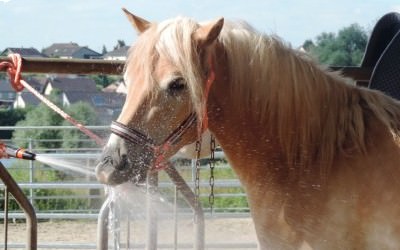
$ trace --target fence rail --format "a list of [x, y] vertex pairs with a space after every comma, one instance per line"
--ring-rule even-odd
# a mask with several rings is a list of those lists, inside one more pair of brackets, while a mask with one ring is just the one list
[[[118, 75], [122, 73], [124, 68], [124, 61], [116, 60], [87, 59], [70, 59], [48, 58], [27, 58], [22, 58], [22, 73], [51, 73], [74, 74], [101, 74]], [[11, 62], [11, 60], [7, 57], [0, 57], [0, 62], [4, 61]]]
[[[123, 72], [125, 61], [119, 60], [86, 59], [69, 59], [47, 58], [23, 58], [22, 60], [23, 69], [23, 73], [54, 73], [77, 74], [100, 74], [119, 75]], [[341, 71], [344, 76], [353, 78], [354, 80], [363, 81], [369, 81], [372, 73], [372, 68], [368, 67], [330, 66], [333, 71]], [[11, 62], [8, 57], [0, 57], [0, 62], [5, 61]]]
[[[31, 191], [34, 195], [37, 191], [50, 190], [78, 190], [78, 189], [87, 191], [92, 190], [96, 190], [100, 193], [97, 195], [80, 195], [76, 194], [68, 195], [44, 196], [40, 195], [27, 196], [34, 205], [39, 200], [55, 200], [86, 199], [105, 199], [104, 195], [100, 194], [104, 191], [104, 185], [97, 183], [66, 183], [54, 182], [52, 183], [19, 183], [18, 185], [22, 190]], [[52, 210], [45, 212], [37, 211], [37, 217], [41, 219], [97, 219], [100, 207], [96, 207], [92, 209], [80, 209]], [[237, 207], [233, 208], [229, 207], [219, 207], [215, 209], [213, 217], [236, 218], [249, 217], [249, 207]], [[227, 180], [216, 180], [214, 187], [218, 193], [219, 188], [222, 190], [228, 188], [241, 188], [241, 185], [239, 181], [235, 179], [229, 179]], [[243, 190], [239, 190], [238, 192], [232, 193], [219, 193], [215, 194], [215, 198], [224, 198], [233, 199], [246, 197]], [[163, 192], [164, 189], [171, 189], [174, 187], [173, 183], [164, 181], [159, 183], [159, 192]], [[10, 211], [8, 215], [10, 219], [17, 219], [24, 218], [24, 213], [16, 211]], [[206, 181], [200, 181], [200, 188], [208, 188], [210, 184]], [[183, 209], [180, 211], [189, 217], [192, 213], [189, 209]], [[187, 184], [191, 187], [195, 186], [193, 181], [188, 181]], [[0, 190], [5, 190], [5, 185], [0, 183]], [[199, 196], [206, 198], [208, 197], [208, 193], [204, 193]], [[4, 202], [4, 198], [0, 197], [0, 203]], [[0, 217], [3, 218], [4, 214], [0, 212]]]
[[[34, 161], [30, 162], [26, 161], [9, 159], [5, 164], [8, 170], [12, 171], [16, 170], [25, 172], [30, 175], [29, 182], [19, 182], [18, 185], [25, 193], [28, 199], [34, 205], [36, 212], [36, 218], [39, 220], [84, 220], [95, 221], [98, 217], [102, 202], [105, 198], [103, 185], [98, 183], [92, 176], [86, 176], [82, 175], [78, 177], [72, 182], [45, 182], [36, 180], [36, 176], [42, 171], [57, 171], [57, 170]], [[56, 153], [46, 153], [47, 149], [35, 149], [36, 141], [28, 138], [27, 141], [31, 142], [30, 149], [34, 152], [38, 152], [51, 158], [69, 161], [77, 161], [86, 164], [88, 161], [93, 170], [94, 161], [99, 158], [101, 149], [97, 148], [92, 148], [82, 152], [82, 149], [77, 149], [75, 152], [70, 149], [58, 149]], [[217, 178], [215, 182], [215, 199], [244, 199], [245, 195], [238, 180], [233, 178], [223, 179]], [[215, 208], [211, 215], [210, 208], [206, 206], [204, 218], [207, 220], [224, 219], [239, 219], [250, 218], [249, 209], [247, 206], [241, 206], [231, 207], [228, 205]], [[51, 210], [44, 210], [38, 209], [38, 203], [45, 201], [56, 201], [60, 203], [69, 200], [84, 200], [92, 202], [95, 206], [85, 209], [74, 208]], [[43, 249], [49, 248], [54, 249], [95, 249], [97, 245], [92, 243], [84, 244], [73, 243], [73, 241], [64, 243], [45, 243], [38, 241], [38, 248]], [[158, 183], [158, 191], [163, 197], [167, 199], [170, 205], [173, 204], [174, 196], [174, 184], [161, 176], [161, 180]], [[192, 177], [192, 162], [189, 160], [183, 160], [176, 157], [173, 159], [181, 164], [178, 170], [185, 173], [185, 180], [192, 189], [195, 183]], [[244, 242], [239, 244], [225, 243], [214, 244], [216, 249], [256, 249], [255, 242]], [[191, 220], [193, 217], [193, 212], [188, 206], [180, 207], [181, 205], [177, 204], [177, 220]], [[18, 220], [26, 218], [24, 214], [19, 208], [8, 211], [8, 218], [11, 220]], [[174, 249], [174, 247], [179, 247], [179, 249], [190, 249], [189, 244], [178, 243], [174, 246], [170, 244], [158, 243], [158, 249]], [[207, 178], [200, 182], [201, 193], [200, 198], [208, 200], [208, 195], [209, 183]], [[161, 221], [171, 219], [171, 211], [163, 213], [161, 211], [156, 218]], [[78, 193], [68, 194], [42, 194], [53, 190], [58, 191], [62, 190], [78, 191]], [[17, 242], [10, 242], [7, 249], [20, 249], [23, 245]], [[216, 169], [227, 171], [230, 169], [228, 165], [219, 165]], [[225, 157], [221, 151], [215, 153], [217, 159], [221, 160]], [[204, 164], [201, 168], [201, 172], [207, 174], [207, 162], [203, 162]], [[112, 249], [113, 242], [108, 242], [108, 249]], [[0, 183], [0, 190], [5, 190], [5, 185]], [[133, 246], [140, 248], [143, 244], [135, 243]], [[237, 189], [234, 193], [226, 191], [232, 188]], [[53, 127], [50, 129], [71, 129], [73, 128], [57, 128]], [[0, 191], [0, 207], [3, 202]], [[208, 249], [210, 243], [206, 241], [205, 245]], [[23, 163], [23, 166], [15, 166], [13, 165]], [[23, 129], [37, 129], [32, 127]], [[0, 216], [4, 216], [4, 213], [0, 213]]]

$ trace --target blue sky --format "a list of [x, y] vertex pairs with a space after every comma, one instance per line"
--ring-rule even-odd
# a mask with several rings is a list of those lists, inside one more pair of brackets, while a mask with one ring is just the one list
[[101, 53], [102, 45], [106, 46], [109, 51], [119, 38], [129, 44], [135, 41], [136, 35], [123, 14], [120, 7], [125, 7], [132, 12], [151, 21], [160, 21], [180, 15], [192, 17], [197, 20], [208, 20], [217, 18], [222, 16], [231, 19], [242, 19], [247, 21], [261, 32], [276, 34], [296, 47], [300, 45], [307, 39], [313, 39], [322, 32], [335, 32], [353, 23], [358, 23], [367, 30], [372, 28], [378, 18], [390, 11], [400, 12], [400, 0], [336, 0], [332, 1], [314, 0], [293, 1], [287, 0], [0, 0], [0, 50], [9, 47], [34, 47], [40, 50], [56, 42], [75, 42], [83, 46], [87, 46]]

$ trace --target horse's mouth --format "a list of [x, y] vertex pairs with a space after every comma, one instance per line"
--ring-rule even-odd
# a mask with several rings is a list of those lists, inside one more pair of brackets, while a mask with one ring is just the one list
[[111, 166], [99, 165], [96, 168], [96, 176], [99, 182], [103, 184], [110, 185], [117, 185], [129, 181], [130, 177], [129, 172], [127, 171], [123, 171], [117, 170]]
[[121, 184], [127, 182], [131, 182], [135, 184], [142, 184], [146, 179], [146, 171], [135, 171], [133, 167], [129, 165], [127, 161], [121, 161], [117, 166], [113, 165], [113, 161], [106, 157], [96, 167], [96, 177], [100, 183], [113, 186]]

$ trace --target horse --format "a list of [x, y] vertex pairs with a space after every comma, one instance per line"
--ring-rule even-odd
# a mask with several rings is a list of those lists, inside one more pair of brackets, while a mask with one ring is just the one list
[[142, 182], [149, 171], [156, 171], [166, 167], [164, 163], [181, 148], [196, 141], [204, 131], [209, 130], [219, 142], [229, 163], [238, 177], [246, 193], [257, 236], [259, 249], [398, 249], [400, 245], [400, 162], [400, 103], [378, 91], [357, 86], [350, 80], [320, 64], [304, 52], [296, 50], [277, 36], [260, 33], [244, 21], [229, 21], [222, 18], [201, 23], [187, 17], [179, 17], [156, 23], [150, 22], [123, 9], [139, 36], [130, 50], [123, 75], [128, 86], [127, 98], [118, 118], [111, 126], [112, 133], [103, 151], [102, 159], [96, 168], [97, 179], [102, 183], [114, 186], [127, 181]]

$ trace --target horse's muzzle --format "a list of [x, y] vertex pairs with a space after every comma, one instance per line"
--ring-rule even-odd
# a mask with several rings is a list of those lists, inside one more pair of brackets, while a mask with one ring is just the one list
[[125, 182], [131, 182], [137, 184], [145, 182], [147, 174], [149, 161], [146, 156], [149, 154], [142, 154], [139, 156], [134, 157], [132, 154], [129, 154], [132, 157], [128, 157], [128, 153], [125, 149], [106, 148], [103, 152], [102, 158], [100, 163], [96, 167], [96, 176], [99, 182], [103, 184], [110, 185], [116, 185], [121, 184]]
[[111, 156], [105, 156], [107, 157], [103, 157], [102, 161], [96, 166], [96, 176], [100, 183], [110, 185], [117, 185], [128, 181], [132, 178], [130, 169], [127, 164], [128, 164], [126, 157], [122, 158], [121, 157], [121, 161], [119, 161], [118, 165], [114, 166], [114, 162]]

